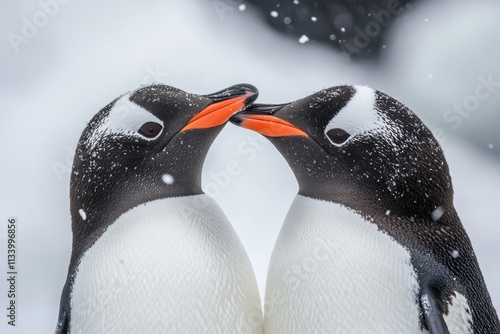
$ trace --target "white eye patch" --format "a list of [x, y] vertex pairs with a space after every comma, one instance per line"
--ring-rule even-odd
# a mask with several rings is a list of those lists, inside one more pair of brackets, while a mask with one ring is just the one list
[[162, 131], [159, 132], [157, 136], [150, 138], [145, 137], [139, 133], [139, 130], [145, 123], [152, 122], [159, 124], [163, 127], [163, 121], [145, 109], [130, 100], [131, 93], [127, 93], [116, 101], [114, 105], [110, 110], [108, 115], [97, 125], [89, 139], [91, 146], [93, 146], [105, 135], [114, 135], [112, 134], [131, 136], [144, 139], [145, 140], [154, 140], [160, 135]]
[[141, 136], [138, 132], [142, 125], [149, 122], [153, 122], [159, 124], [163, 127], [163, 121], [162, 121], [154, 115], [145, 109], [131, 101], [130, 100], [130, 92], [120, 98], [111, 109], [108, 116], [102, 126], [106, 128], [106, 130], [112, 133], [119, 133], [131, 135]]
[[[327, 125], [324, 131], [325, 134], [332, 144], [339, 147], [350, 141], [354, 137], [368, 133], [375, 133], [380, 131], [388, 125], [375, 108], [376, 98], [376, 92], [371, 88], [364, 86], [354, 86], [355, 90], [355, 94], [344, 108], [339, 111], [330, 121]], [[327, 134], [327, 132], [332, 129], [341, 129], [348, 133], [350, 136], [347, 140], [339, 144], [332, 141]]]

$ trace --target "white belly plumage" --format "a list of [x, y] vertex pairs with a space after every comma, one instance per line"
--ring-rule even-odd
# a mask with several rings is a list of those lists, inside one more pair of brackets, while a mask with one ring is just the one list
[[270, 334], [283, 333], [291, 334], [296, 333], [422, 333], [419, 316], [418, 299], [418, 282], [410, 260], [409, 252], [388, 235], [378, 229], [376, 225], [367, 221], [361, 216], [342, 205], [313, 199], [298, 195], [292, 205], [279, 236], [272, 255], [268, 276], [264, 306], [265, 314], [265, 332]]
[[135, 207], [118, 218], [83, 256], [79, 264], [71, 295], [71, 333], [262, 333], [261, 305], [255, 278], [250, 262], [237, 235], [216, 203], [205, 195], [183, 197], [158, 200]]

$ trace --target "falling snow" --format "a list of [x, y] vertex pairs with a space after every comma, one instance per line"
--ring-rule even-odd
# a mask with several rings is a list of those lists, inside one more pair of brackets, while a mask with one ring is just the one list
[[244, 4], [240, 4], [238, 7], [239, 10], [241, 11], [245, 11], [246, 9], [246, 5]]
[[163, 174], [162, 176], [162, 180], [165, 184], [169, 185], [173, 184], [175, 180], [174, 181], [174, 177], [170, 174]]
[[340, 27], [342, 28], [340, 29], [343, 33], [344, 32], [346, 31], [344, 27]]
[[290, 17], [285, 17], [283, 21], [285, 24], [289, 25], [292, 21]]
[[[418, 65], [423, 73], [406, 78], [404, 87], [399, 87], [400, 97], [409, 101], [415, 101], [415, 97], [424, 90], [428, 93], [415, 111], [430, 121], [443, 122], [442, 117], [445, 107], [452, 107], [445, 104], [436, 113], [432, 106], [441, 102], [441, 94], [431, 90], [426, 90], [430, 81], [427, 77], [429, 69], [435, 68], [435, 63], [442, 57], [466, 64], [457, 69], [456, 74], [464, 76], [463, 80], [450, 80], [450, 101], [463, 101], [465, 92], [473, 96], [474, 90], [470, 87], [480, 73], [489, 73], [496, 69], [494, 60], [477, 63], [476, 51], [481, 54], [486, 51], [480, 48], [464, 47], [461, 53], [441, 42], [441, 39], [449, 39], [455, 36], [490, 36], [484, 40], [491, 41], [496, 30], [486, 24], [486, 20], [465, 20], [471, 15], [469, 6], [457, 6], [448, 9], [459, 16], [449, 15], [442, 15], [443, 24], [439, 26], [443, 32], [449, 32], [450, 36], [445, 37], [433, 30], [421, 31], [423, 18], [414, 11], [409, 12], [399, 24], [400, 29], [396, 29], [391, 36], [398, 39], [391, 42], [391, 48], [385, 49], [390, 61], [381, 62], [376, 69], [384, 76], [376, 76], [373, 71], [362, 71], [358, 73], [359, 64], [355, 62], [347, 64], [334, 58], [333, 50], [322, 48], [307, 51], [314, 53], [316, 61], [310, 66], [294, 66], [296, 77], [307, 76], [313, 70], [317, 72], [316, 79], [320, 86], [331, 84], [330, 72], [335, 71], [342, 82], [370, 82], [375, 86], [384, 87], [389, 91], [399, 90], [393, 84], [401, 75], [400, 66], [412, 68]], [[494, 283], [498, 277], [495, 263], [498, 253], [498, 248], [493, 236], [500, 231], [498, 225], [490, 226], [495, 220], [495, 210], [491, 210], [499, 196], [498, 187], [494, 187], [500, 179], [497, 159], [491, 158], [500, 144], [494, 141], [495, 137], [487, 135], [486, 128], [478, 121], [482, 115], [496, 116], [492, 113], [486, 113], [486, 105], [494, 102], [493, 99], [480, 103], [480, 109], [468, 119], [464, 119], [461, 128], [451, 136], [451, 128], [445, 128], [448, 138], [443, 142], [447, 160], [451, 168], [455, 189], [455, 205], [462, 221], [473, 242], [486, 281], [497, 310], [500, 308], [500, 285]], [[213, 75], [213, 81], [192, 87], [193, 83], [189, 76], [180, 76], [177, 85], [183, 89], [208, 93], [225, 87], [228, 81], [237, 81], [241, 73], [232, 70], [228, 75], [232, 77], [214, 75], [224, 63], [235, 57], [253, 67], [257, 76], [262, 79], [259, 89], [272, 94], [276, 89], [276, 79], [279, 75], [279, 66], [285, 57], [290, 66], [303, 63], [303, 56], [300, 49], [308, 48], [313, 45], [297, 45], [298, 37], [290, 43], [280, 43], [282, 38], [274, 33], [263, 34], [256, 39], [265, 47], [281, 46], [271, 49], [276, 53], [276, 57], [268, 57], [269, 66], [260, 66], [259, 58], [252, 53], [248, 53], [248, 41], [234, 40], [230, 53], [224, 52], [223, 38], [212, 38], [219, 30], [213, 31], [207, 27], [205, 18], [210, 19], [217, 17], [213, 9], [205, 11], [193, 11], [193, 3], [180, 1], [175, 5], [181, 7], [177, 13], [185, 14], [172, 16], [171, 20], [164, 20], [158, 32], [171, 31], [180, 25], [186, 29], [185, 33], [193, 38], [192, 42], [204, 49], [212, 51], [206, 57], [215, 64], [208, 69], [203, 67], [203, 62], [192, 64], [184, 54], [189, 48], [183, 39], [172, 38], [169, 43], [145, 43], [152, 47], [150, 53], [163, 54], [173, 47], [180, 52], [170, 53], [169, 60], [179, 65], [179, 69], [189, 65], [194, 71], [206, 71], [207, 76]], [[275, 223], [281, 221], [289, 208], [292, 197], [275, 196], [276, 187], [267, 189], [274, 197], [273, 210], [265, 218], [270, 224], [264, 224], [262, 229], [248, 231], [241, 227], [249, 226], [259, 218], [256, 210], [249, 210], [247, 214], [241, 215], [241, 208], [233, 203], [241, 195], [249, 196], [257, 201], [252, 203], [256, 208], [266, 204], [261, 195], [262, 187], [280, 182], [281, 190], [292, 196], [296, 193], [296, 183], [292, 173], [278, 173], [268, 168], [284, 164], [280, 154], [264, 155], [259, 151], [256, 159], [266, 161], [245, 169], [238, 177], [238, 182], [232, 182], [217, 198], [227, 215], [234, 218], [233, 224], [238, 233], [245, 236], [249, 257], [253, 260], [259, 286], [264, 292], [268, 261], [262, 261], [262, 254], [270, 254], [279, 229]], [[70, 77], [60, 68], [71, 67], [78, 57], [65, 57], [54, 65], [54, 79], [42, 86], [33, 98], [19, 104], [18, 108], [13, 104], [13, 115], [22, 115], [22, 109], [37, 110], [36, 104], [40, 98], [57, 89], [75, 100], [82, 90], [88, 89], [80, 78], [88, 72], [100, 72], [109, 76], [112, 72], [105, 62], [90, 59], [86, 68]], [[14, 189], [16, 197], [8, 192], [2, 193], [2, 202], [14, 207], [18, 205], [26, 204], [29, 198], [48, 196], [66, 198], [69, 176], [65, 181], [49, 189], [34, 186], [29, 182], [20, 182]], [[26, 317], [35, 315], [32, 319], [38, 319], [23, 325], [32, 326], [27, 332], [43, 331], [47, 333], [52, 326], [53, 310], [59, 307], [52, 297], [50, 302], [40, 303], [24, 294], [25, 302], [22, 298], [18, 301], [31, 306], [25, 310]], [[36, 136], [41, 146], [62, 147], [64, 141], [76, 143], [83, 124], [88, 121], [89, 113], [98, 111], [91, 108], [85, 112], [73, 113], [74, 118], [65, 125], [69, 133], [65, 138], [54, 136]], [[60, 219], [49, 219], [55, 216], [65, 217], [67, 209], [63, 204], [52, 207], [37, 199], [34, 206], [24, 212], [27, 228], [29, 223], [45, 219], [47, 226], [62, 224]], [[147, 36], [147, 25], [137, 26], [130, 24], [126, 26], [121, 25], [95, 34], [84, 47], [90, 51], [110, 39], [117, 31], [124, 36]], [[34, 233], [28, 233], [34, 228], [25, 233], [26, 238], [35, 242], [26, 242], [26, 257], [22, 258], [27, 267], [36, 266], [37, 254], [50, 258], [53, 254], [53, 247], [40, 248], [41, 252], [31, 251], [30, 245], [35, 245], [39, 237]], [[11, 169], [6, 169], [5, 175], [29, 175], [34, 168], [44, 171], [47, 161], [40, 159], [36, 161], [37, 165], [25, 164], [21, 158], [21, 163], [10, 166], [4, 164], [3, 168], [15, 168], [15, 173], [9, 173]], [[213, 145], [213, 161], [207, 160], [206, 171], [217, 171], [216, 159], [233, 138], [231, 131], [226, 140], [220, 140]], [[314, 88], [303, 86], [292, 92], [288, 91], [268, 102], [285, 102], [310, 94]], [[102, 101], [106, 101], [117, 93], [113, 87], [105, 87], [87, 98], [93, 106], [101, 106]], [[26, 281], [27, 289], [47, 281], [47, 289], [59, 289], [59, 280], [45, 280], [43, 271], [40, 276]], [[47, 115], [57, 118], [60, 108], [46, 108], [41, 112], [34, 112], [28, 116], [36, 120], [26, 125], [30, 126]], [[240, 30], [251, 31], [260, 27], [262, 22], [250, 16], [238, 23]], [[68, 40], [78, 40], [80, 32], [65, 32], [63, 23], [52, 22], [56, 31]], [[142, 48], [132, 48], [120, 55], [124, 61], [130, 61], [144, 53]], [[66, 273], [67, 261], [53, 261], [50, 272], [59, 272], [59, 277]], [[459, 245], [449, 245], [447, 252], [451, 262], [453, 255], [458, 256], [457, 261], [462, 260]], [[54, 229], [52, 240], [69, 240], [66, 229]], [[137, 16], [137, 8], [126, 8], [120, 12], [120, 19]], [[339, 39], [344, 41], [342, 35], [336, 36], [340, 30], [333, 28], [330, 32], [330, 44], [335, 45]], [[439, 55], [422, 60], [417, 57], [407, 57], [411, 53], [415, 55], [415, 51]], [[227, 18], [218, 25], [228, 25], [228, 35], [235, 31], [231, 27], [231, 13], [225, 12]], [[480, 146], [464, 145], [460, 139], [468, 140], [474, 133], [479, 136], [474, 138]], [[47, 122], [47, 132], [57, 132], [58, 122]], [[71, 52], [71, 43], [60, 43], [61, 53]], [[424, 4], [427, 9], [443, 9], [435, 1]], [[23, 57], [48, 61], [39, 54], [34, 55], [23, 53]], [[28, 140], [30, 135], [39, 134], [28, 126], [23, 134]], [[61, 242], [57, 245], [69, 254], [70, 242]], [[297, 0], [293, 0], [293, 10], [299, 10], [303, 4]], [[107, 6], [104, 10], [102, 17], [108, 17], [114, 12]], [[43, 76], [31, 75], [30, 80], [43, 82]], [[140, 67], [134, 69], [140, 77], [143, 64], [136, 64]], [[57, 84], [65, 80], [69, 84], [58, 88]], [[6, 131], [15, 133], [16, 127], [6, 127]], [[238, 2], [233, 1], [234, 12], [238, 12]], [[27, 188], [30, 192], [30, 196], [25, 198], [19, 194], [27, 193]], [[162, 3], [166, 11], [170, 10], [166, 1]], [[442, 79], [441, 70], [436, 73], [436, 78]], [[69, 21], [75, 20], [72, 11], [69, 15]], [[475, 14], [486, 13], [489, 6], [483, 6], [485, 10]], [[94, 212], [87, 207], [90, 213], [86, 215], [91, 223], [90, 214]], [[161, 172], [157, 181], [162, 186]], [[149, 12], [140, 12], [146, 19]], [[494, 83], [499, 78], [493, 72]], [[262, 240], [265, 235], [270, 235], [269, 240]], [[305, 18], [311, 25], [310, 14]], [[44, 179], [54, 176], [43, 174]], [[486, 46], [494, 46], [495, 44], [486, 42]], [[130, 167], [130, 171], [135, 171], [138, 167]], [[0, 234], [0, 245], [2, 237], [6, 238], [5, 234]], [[246, 10], [239, 15], [250, 14]], [[412, 43], [400, 43], [402, 39]], [[375, 198], [378, 204], [382, 202], [379, 198]], [[409, 222], [417, 220], [410, 216]], [[254, 173], [248, 176], [247, 169]], [[461, 84], [469, 87], [463, 90]], [[10, 150], [6, 155], [10, 160]], [[278, 22], [282, 23], [281, 13]], [[316, 25], [323, 20], [318, 18]], [[426, 213], [430, 216], [432, 208]], [[32, 44], [20, 46], [32, 47]], [[471, 170], [478, 172], [471, 175]], [[51, 31], [43, 31], [49, 35]], [[437, 122], [430, 125], [438, 126]], [[91, 5], [84, 4], [91, 9]], [[393, 20], [400, 18], [393, 16]], [[258, 175], [258, 179], [251, 176]], [[332, 71], [321, 70], [326, 68]], [[175, 184], [179, 183], [177, 178]]]
[[87, 218], [86, 212], [82, 209], [79, 209], [79, 214], [83, 220], [86, 220]]
[[311, 20], [314, 22], [318, 21], [317, 20], [317, 18], [313, 16], [312, 18], [311, 16]]
[[443, 215], [445, 211], [443, 207], [440, 206], [436, 208], [436, 209], [432, 211], [431, 216], [433, 220], [434, 221], [438, 221]]
[[274, 11], [272, 11], [271, 10], [270, 15], [275, 18], [278, 17], [278, 12]]
[[306, 35], [302, 35], [299, 39], [299, 41], [298, 39], [299, 43], [303, 44], [309, 41], [309, 39]]
[[459, 257], [459, 252], [458, 250], [454, 250], [451, 252], [451, 256], [455, 259]]
[[387, 215], [390, 215], [390, 212], [392, 211], [388, 210], [384, 213]]

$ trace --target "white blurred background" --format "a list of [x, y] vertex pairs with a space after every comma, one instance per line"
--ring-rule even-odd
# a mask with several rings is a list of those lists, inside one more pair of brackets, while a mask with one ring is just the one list
[[[0, 201], [0, 287], [0, 333], [52, 333], [55, 327], [61, 290], [65, 282], [71, 247], [69, 204], [69, 175], [73, 152], [86, 122], [100, 109], [119, 95], [142, 84], [160, 81], [193, 93], [209, 93], [237, 83], [248, 82], [260, 88], [259, 102], [280, 103], [295, 100], [326, 87], [341, 84], [365, 84], [384, 91], [406, 103], [436, 134], [442, 144], [450, 166], [455, 188], [455, 204], [474, 247], [497, 311], [500, 307], [500, 220], [498, 212], [500, 201], [500, 64], [500, 20], [500, 4], [495, 2], [423, 1], [397, 17], [378, 62], [356, 62], [331, 48], [311, 40], [304, 43], [276, 32], [264, 24], [253, 8], [242, 0], [144, 1], [135, 0], [85, 1], [60, 1], [44, 22], [39, 1], [3, 1], [0, 13]], [[264, 291], [267, 267], [272, 248], [287, 210], [298, 189], [292, 173], [280, 155], [264, 138], [229, 124], [211, 148], [204, 169], [204, 187], [222, 207], [240, 236], [254, 265], [260, 288]], [[6, 270], [6, 227], [9, 216], [18, 217], [18, 272], [17, 327], [6, 325], [7, 285], [4, 277]], [[24, 37], [26, 21], [44, 23]], [[229, 176], [225, 168], [232, 160], [238, 163], [237, 174]], [[477, 98], [477, 88], [489, 93], [488, 97]], [[486, 88], [484, 80], [495, 82]], [[13, 43], [14, 34], [22, 38]], [[462, 105], [463, 113], [455, 111]]]

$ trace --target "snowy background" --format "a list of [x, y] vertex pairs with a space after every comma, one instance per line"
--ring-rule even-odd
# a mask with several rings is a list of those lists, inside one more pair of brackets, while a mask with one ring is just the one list
[[[56, 322], [60, 293], [66, 277], [71, 245], [69, 205], [69, 175], [73, 151], [86, 122], [99, 110], [117, 96], [144, 83], [161, 82], [195, 93], [209, 93], [237, 83], [248, 82], [260, 88], [259, 102], [280, 103], [295, 100], [326, 87], [346, 83], [370, 85], [406, 102], [439, 137], [450, 165], [455, 189], [455, 205], [471, 239], [496, 308], [500, 310], [500, 219], [498, 213], [500, 198], [500, 85], [478, 88], [486, 80], [500, 83], [500, 20], [500, 4], [487, 1], [463, 2], [457, 1], [421, 2], [397, 15], [379, 62], [365, 63], [350, 61], [348, 56], [312, 40], [304, 43], [270, 29], [250, 6], [239, 0], [153, 1], [126, 0], [96, 1], [63, 1], [43, 20], [43, 8], [37, 0], [3, 2], [0, 14], [0, 157], [0, 268], [6, 273], [6, 236], [7, 216], [18, 217], [18, 311], [16, 328], [7, 327], [5, 314], [7, 285], [5, 279], [0, 279], [1, 333], [52, 333]], [[285, 161], [267, 141], [248, 131], [229, 124], [211, 147], [204, 169], [204, 187], [222, 207], [240, 236], [254, 265], [260, 288], [264, 291], [267, 266], [273, 245], [285, 215], [298, 187]], [[21, 34], [26, 21], [44, 23], [22, 43], [13, 48], [8, 34]], [[231, 160], [238, 163], [237, 173], [227, 178], [226, 167]], [[477, 89], [491, 93], [486, 97], [477, 98]], [[464, 114], [454, 111], [454, 105], [463, 106]]]

